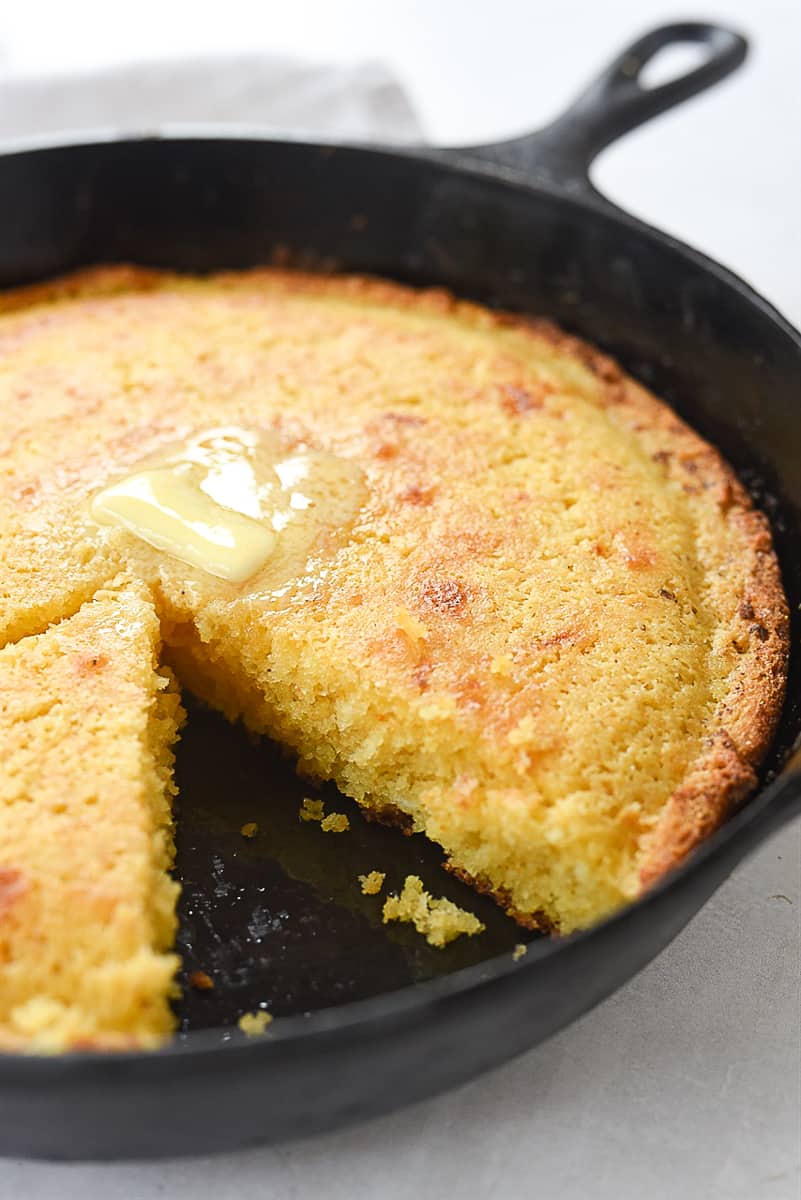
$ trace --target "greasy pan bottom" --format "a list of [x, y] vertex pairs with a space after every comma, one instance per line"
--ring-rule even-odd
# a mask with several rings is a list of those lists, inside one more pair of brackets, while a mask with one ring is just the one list
[[[238, 1015], [264, 1007], [275, 1017], [304, 1013], [397, 990], [478, 963], [531, 941], [533, 936], [505, 915], [492, 900], [478, 895], [441, 868], [442, 851], [420, 835], [404, 836], [399, 830], [364, 819], [357, 804], [345, 798], [332, 786], [315, 790], [297, 777], [291, 760], [266, 739], [255, 741], [217, 714], [190, 703], [188, 722], [177, 749], [176, 778], [179, 786], [176, 873], [181, 882], [178, 946], [183, 962], [182, 983], [197, 969], [207, 972], [215, 988], [203, 991], [186, 984], [176, 1008], [181, 1030], [215, 1029], [223, 1040], [235, 1031]], [[401, 890], [406, 874], [418, 874], [433, 895], [445, 895], [480, 918], [487, 928], [480, 937], [461, 937], [444, 949], [433, 948], [407, 924], [382, 924], [381, 912], [386, 894]], [[323, 797], [326, 811], [346, 812], [351, 830], [340, 835], [323, 832], [317, 823], [299, 821], [298, 811], [305, 796]], [[375, 869], [387, 873], [381, 895], [363, 895], [357, 877]], [[240, 827], [255, 820], [259, 827], [255, 838], [243, 838]]]

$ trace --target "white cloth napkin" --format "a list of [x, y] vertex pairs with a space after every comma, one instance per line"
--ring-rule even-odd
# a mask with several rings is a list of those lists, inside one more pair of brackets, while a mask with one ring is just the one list
[[145, 62], [78, 74], [45, 77], [0, 75], [0, 139], [105, 129], [124, 134], [151, 133], [166, 125], [185, 124], [245, 125], [250, 128], [369, 141], [412, 142], [421, 139], [420, 127], [405, 92], [390, 71], [377, 62], [350, 66], [312, 65], [280, 57], [256, 54]]

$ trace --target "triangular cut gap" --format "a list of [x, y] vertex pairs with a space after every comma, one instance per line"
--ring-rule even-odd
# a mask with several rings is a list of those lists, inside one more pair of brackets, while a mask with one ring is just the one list
[[[316, 788], [299, 777], [293, 757], [268, 737], [256, 737], [185, 692], [188, 717], [176, 754], [176, 875], [180, 883], [178, 950], [182, 957], [182, 996], [177, 1007], [182, 1030], [231, 1025], [243, 1013], [263, 1007], [276, 1016], [307, 1012], [390, 991], [480, 962], [531, 938], [493, 903], [443, 870], [441, 849], [421, 835], [405, 836], [398, 830], [364, 818], [359, 806], [342, 795], [332, 783]], [[418, 875], [433, 895], [447, 897], [478, 916], [487, 928], [478, 937], [461, 937], [442, 950], [433, 947], [409, 926], [381, 922], [385, 896], [401, 889], [408, 874]], [[326, 811], [346, 814], [351, 828], [342, 833], [324, 832], [318, 823], [300, 820], [299, 811], [305, 796], [321, 800]], [[387, 873], [379, 895], [363, 895], [358, 877], [374, 870]], [[192, 987], [194, 972], [204, 972], [215, 986]], [[243, 836], [242, 827], [257, 825], [255, 836]]]

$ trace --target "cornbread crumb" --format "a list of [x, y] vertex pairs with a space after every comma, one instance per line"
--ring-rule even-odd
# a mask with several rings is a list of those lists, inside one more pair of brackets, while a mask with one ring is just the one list
[[492, 675], [509, 676], [512, 669], [512, 658], [508, 655], [504, 654], [496, 657], [491, 660], [489, 669]]
[[358, 876], [361, 886], [362, 893], [366, 895], [376, 895], [381, 891], [386, 877], [386, 873], [373, 870], [366, 874]]
[[243, 824], [240, 830], [242, 836], [247, 839], [253, 839], [257, 834], [259, 828], [257, 822], [248, 822]]
[[326, 815], [324, 813], [324, 805], [322, 800], [304, 797], [299, 812], [300, 819], [304, 821], [313, 821], [320, 822], [322, 831], [338, 833], [345, 832], [350, 828], [349, 819], [345, 814], [336, 812]]
[[517, 961], [527, 954], [527, 944], [519, 943], [515, 945], [512, 956], [514, 961]]
[[341, 833], [349, 830], [350, 827], [349, 820], [346, 814], [336, 812], [328, 815], [321, 821], [321, 829], [326, 832]]
[[523, 745], [530, 742], [535, 732], [535, 723], [532, 715], [526, 715], [518, 721], [515, 727], [511, 729], [507, 736], [508, 742], [514, 746]]
[[456, 712], [456, 702], [451, 695], [440, 695], [433, 698], [420, 706], [419, 714], [423, 721], [446, 720]]
[[397, 626], [413, 645], [417, 646], [428, 637], [428, 628], [405, 607], [399, 606], [395, 611], [395, 619]]
[[265, 1010], [260, 1010], [256, 1012], [243, 1014], [238, 1021], [238, 1026], [246, 1036], [251, 1037], [259, 1036], [263, 1034], [268, 1025], [272, 1023], [273, 1019], [272, 1015]]
[[441, 948], [462, 934], [470, 936], [483, 932], [485, 927], [473, 914], [461, 909], [447, 898], [434, 898], [425, 891], [421, 878], [410, 874], [406, 877], [401, 895], [388, 897], [383, 908], [383, 922], [398, 921], [411, 923], [419, 933], [424, 934], [430, 945]]
[[189, 985], [196, 990], [205, 991], [214, 989], [214, 981], [205, 971], [199, 970], [195, 970], [190, 975], [188, 979]]
[[304, 797], [299, 811], [299, 818], [304, 821], [322, 821], [324, 817], [324, 807], [322, 801], [308, 797]]

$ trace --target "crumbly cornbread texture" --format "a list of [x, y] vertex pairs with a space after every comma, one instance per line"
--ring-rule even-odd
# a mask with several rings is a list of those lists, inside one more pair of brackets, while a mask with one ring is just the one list
[[[717, 452], [605, 357], [544, 322], [518, 320], [432, 293], [361, 279], [330, 279], [270, 270], [196, 279], [111, 267], [4, 296], [0, 318], [1, 479], [0, 640], [19, 641], [72, 614], [122, 571], [145, 586], [159, 614], [166, 658], [184, 685], [233, 718], [292, 747], [306, 776], [336, 784], [372, 813], [398, 815], [442, 845], [452, 870], [492, 894], [521, 922], [567, 932], [612, 912], [680, 861], [747, 794], [781, 708], [787, 656], [787, 614], [768, 526]], [[322, 534], [303, 570], [275, 589], [259, 577], [234, 586], [153, 550], [124, 529], [94, 524], [87, 507], [97, 490], [199, 431], [225, 425], [263, 428], [287, 450], [320, 449], [359, 463], [366, 481], [366, 501], [353, 526]], [[106, 749], [76, 734], [68, 755], [77, 764]], [[122, 753], [133, 754], [140, 735], [109, 717]], [[11, 872], [25, 866], [13, 843], [0, 865]], [[29, 809], [48, 811], [45, 775]], [[141, 868], [141, 903], [154, 892], [153, 874]], [[23, 911], [8, 884], [6, 906]], [[152, 647], [142, 657], [152, 674]]]
[[173, 1024], [168, 1002], [178, 958], [168, 952], [174, 939], [176, 886], [166, 874], [172, 859], [170, 804], [172, 756], [170, 750], [182, 714], [173, 680], [158, 671], [159, 625], [152, 603], [131, 593], [99, 596], [71, 618], [43, 633], [0, 650], [0, 1049], [27, 1048], [46, 1052], [84, 1045], [107, 1048], [154, 1044]]
[[418, 876], [408, 875], [405, 880], [400, 894], [387, 897], [382, 910], [382, 918], [385, 923], [396, 921], [411, 923], [420, 934], [434, 947], [442, 948], [463, 934], [470, 936], [483, 932], [485, 927], [475, 915], [464, 910], [448, 899], [432, 897], [424, 888], [422, 881]]
[[386, 873], [375, 870], [373, 870], [366, 874], [358, 876], [362, 893], [366, 895], [377, 895], [381, 890], [385, 881]]
[[349, 820], [346, 814], [339, 813], [335, 812], [325, 816], [321, 822], [321, 829], [325, 832], [341, 833], [349, 830]]
[[238, 1021], [238, 1026], [247, 1037], [256, 1037], [261, 1036], [272, 1022], [273, 1018], [271, 1014], [265, 1010], [259, 1010], [252, 1013], [246, 1013], [241, 1016]]

